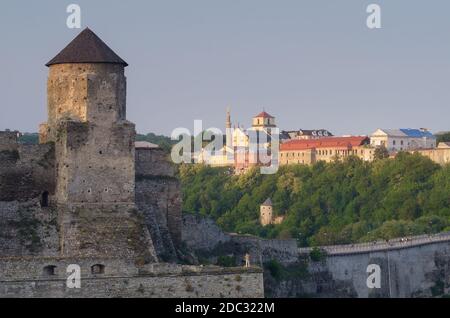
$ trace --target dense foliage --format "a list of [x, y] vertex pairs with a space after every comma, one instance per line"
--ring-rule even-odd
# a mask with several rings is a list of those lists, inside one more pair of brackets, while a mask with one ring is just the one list
[[[244, 175], [236, 176], [227, 168], [212, 168], [199, 165], [184, 165], [180, 167], [179, 172], [183, 188], [184, 211], [212, 217], [226, 231], [258, 235], [263, 237], [296, 238], [302, 246], [337, 244], [368, 241], [450, 230], [450, 166], [441, 167], [419, 154], [400, 153], [396, 159], [379, 159], [371, 163], [364, 162], [356, 158], [349, 158], [343, 162], [319, 163], [312, 166], [295, 165], [281, 167], [276, 175], [262, 175], [255, 169]], [[275, 214], [285, 216], [285, 221], [279, 225], [272, 225], [263, 228], [259, 224], [259, 205], [269, 197], [273, 200]]]
[[437, 135], [437, 143], [442, 142], [450, 142], [450, 132], [447, 132]]

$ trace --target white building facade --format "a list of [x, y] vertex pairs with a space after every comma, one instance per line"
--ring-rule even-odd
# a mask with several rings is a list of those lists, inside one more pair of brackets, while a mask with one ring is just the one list
[[436, 148], [436, 137], [429, 131], [425, 129], [379, 129], [371, 135], [371, 146], [376, 147], [385, 147], [390, 152], [406, 151], [424, 149], [432, 149]]

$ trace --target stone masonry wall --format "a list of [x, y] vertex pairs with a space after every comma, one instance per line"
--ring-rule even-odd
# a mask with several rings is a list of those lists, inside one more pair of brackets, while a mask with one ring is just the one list
[[45, 191], [51, 196], [55, 191], [55, 171], [54, 148], [53, 144], [33, 145], [28, 145], [10, 144], [7, 150], [0, 150], [0, 201], [26, 201], [41, 197]]
[[169, 261], [175, 261], [177, 257], [176, 250], [181, 241], [181, 194], [179, 182], [174, 176], [174, 170], [172, 164], [169, 163], [166, 157], [166, 153], [159, 149], [136, 149], [136, 204], [139, 210], [143, 212], [145, 222], [151, 234], [157, 253], [162, 260]]
[[251, 263], [260, 266], [269, 261], [276, 258], [280, 263], [288, 265], [297, 262], [299, 256], [296, 240], [267, 240], [249, 235], [243, 235], [224, 233], [215, 223], [212, 219], [202, 217], [189, 214], [183, 214], [183, 227], [182, 238], [184, 243], [190, 248], [203, 254], [210, 254], [212, 257], [214, 253], [224, 253], [236, 256], [237, 259], [243, 259], [245, 254], [249, 252], [251, 259]]
[[57, 216], [56, 210], [52, 207], [42, 208], [38, 199], [34, 199], [26, 202], [12, 201], [6, 202], [0, 200], [0, 258], [5, 257], [24, 257], [36, 255], [58, 256], [59, 241], [58, 237]]
[[[203, 268], [198, 267], [164, 264], [154, 264], [143, 267], [137, 267], [131, 263], [114, 259], [49, 259], [25, 259], [21, 260], [7, 259], [0, 259], [0, 297], [69, 297], [84, 297], [88, 298], [101, 297], [113, 298], [118, 297], [126, 298], [133, 297], [177, 298], [182, 297], [190, 298], [195, 297], [220, 298], [260, 298], [264, 296], [263, 277], [261, 270], [254, 268], [247, 269], [239, 268], [231, 268], [226, 270], [215, 267]], [[69, 264], [78, 264], [81, 268], [81, 289], [69, 289], [66, 285], [67, 276], [66, 269]], [[93, 274], [91, 268], [95, 265], [104, 265], [104, 274]], [[43, 269], [47, 266], [55, 266], [54, 275], [50, 275]]]

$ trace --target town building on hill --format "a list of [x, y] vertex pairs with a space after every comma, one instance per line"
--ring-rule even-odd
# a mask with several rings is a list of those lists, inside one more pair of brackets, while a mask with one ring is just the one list
[[310, 165], [320, 161], [331, 162], [336, 159], [342, 159], [351, 156], [355, 156], [365, 161], [373, 161], [375, 149], [370, 146], [370, 139], [366, 136], [351, 136], [349, 137], [334, 137], [309, 140], [305, 139], [288, 141], [280, 145], [280, 153], [279, 161], [280, 165], [295, 164], [301, 164]]
[[440, 142], [438, 145], [438, 149], [450, 149], [450, 142]]
[[335, 136], [332, 133], [325, 129], [319, 129], [309, 130], [299, 129], [301, 130], [286, 131], [282, 131], [280, 134], [280, 142], [284, 142], [292, 140], [303, 140], [303, 139], [307, 140], [325, 138], [331, 137]]
[[226, 130], [225, 139], [225, 146], [221, 149], [212, 153], [208, 153], [204, 148], [199, 155], [197, 162], [217, 167], [225, 167], [227, 166], [234, 167], [236, 173], [241, 173], [246, 171], [252, 167], [266, 165], [270, 165], [270, 163], [265, 163], [259, 155], [258, 151], [264, 153], [271, 157], [271, 149], [273, 129], [277, 128], [274, 116], [271, 115], [264, 111], [252, 118], [252, 127], [245, 129], [240, 125], [232, 127], [231, 114], [230, 109], [227, 109], [225, 126]]
[[437, 148], [433, 149], [422, 149], [409, 151], [412, 153], [418, 153], [426, 157], [427, 157], [436, 163], [442, 165], [450, 164], [450, 142], [440, 142]]
[[271, 128], [275, 128], [276, 126], [275, 121], [275, 117], [271, 116], [271, 115], [264, 111], [253, 117], [252, 126], [252, 127], [257, 130], [267, 130]]
[[372, 147], [385, 147], [390, 152], [406, 151], [424, 149], [432, 149], [436, 148], [436, 137], [431, 132], [423, 128], [418, 129], [379, 129], [372, 134], [370, 138]]

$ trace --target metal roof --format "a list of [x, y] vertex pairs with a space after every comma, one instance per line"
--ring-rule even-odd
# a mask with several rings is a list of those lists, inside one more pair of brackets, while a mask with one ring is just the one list
[[409, 137], [418, 138], [428, 137], [429, 138], [434, 138], [433, 134], [430, 132], [426, 130], [420, 129], [400, 129], [403, 133]]

